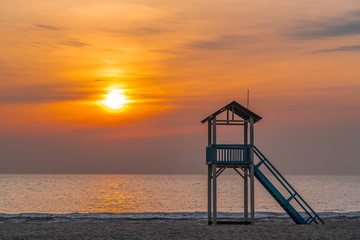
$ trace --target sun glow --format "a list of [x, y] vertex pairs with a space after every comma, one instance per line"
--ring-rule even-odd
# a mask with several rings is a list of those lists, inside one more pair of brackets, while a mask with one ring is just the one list
[[108, 88], [108, 93], [105, 95], [104, 96], [105, 99], [101, 101], [101, 103], [111, 110], [119, 110], [123, 108], [124, 104], [128, 103], [129, 101], [124, 93], [126, 92], [122, 89], [120, 89], [112, 87], [113, 88]]

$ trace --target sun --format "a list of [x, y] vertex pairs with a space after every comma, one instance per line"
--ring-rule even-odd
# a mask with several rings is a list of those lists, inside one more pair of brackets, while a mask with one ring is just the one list
[[123, 108], [124, 104], [128, 103], [129, 101], [124, 93], [126, 92], [122, 89], [111, 87], [112, 88], [108, 88], [108, 93], [105, 95], [104, 96], [105, 99], [101, 101], [101, 103], [111, 110], [119, 110]]

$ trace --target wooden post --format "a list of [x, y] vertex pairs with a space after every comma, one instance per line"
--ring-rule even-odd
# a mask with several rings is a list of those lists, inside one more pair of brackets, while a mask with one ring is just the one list
[[244, 221], [248, 221], [248, 169], [246, 168], [244, 168]]
[[229, 109], [227, 109], [227, 124], [229, 124]]
[[[210, 163], [208, 166], [208, 223], [210, 226], [212, 219], [211, 221], [212, 216], [211, 201], [212, 195], [211, 197], [212, 192], [211, 188], [212, 186], [211, 182], [212, 172], [212, 166]], [[208, 120], [208, 146], [212, 145], [211, 144], [211, 120]]]
[[250, 159], [252, 163], [250, 165], [250, 199], [251, 217], [251, 224], [254, 224], [255, 216], [255, 204], [254, 185], [254, 148], [253, 150], [254, 142], [254, 124], [253, 119], [251, 116], [250, 119]]
[[208, 120], [208, 146], [212, 145], [211, 144], [211, 122], [212, 121]]
[[[244, 168], [244, 221], [248, 221], [248, 176], [249, 178], [248, 172], [248, 168]], [[248, 144], [248, 123], [246, 122], [244, 122], [244, 143], [245, 145]], [[244, 151], [244, 160], [247, 160], [247, 148], [245, 148]]]
[[248, 122], [244, 122], [244, 144], [248, 144]]
[[[213, 164], [212, 167], [213, 172], [212, 176], [213, 182], [213, 224], [216, 225], [217, 225], [217, 201], [216, 196], [217, 198], [216, 183], [216, 164]], [[216, 115], [213, 119], [213, 144], [216, 145]], [[214, 156], [214, 160], [216, 163], [217, 157], [216, 151], [217, 151], [216, 147], [215, 146], [214, 151], [215, 151]]]
[[216, 186], [216, 177], [217, 179], [216, 172], [216, 165], [215, 163], [212, 167], [213, 168], [212, 174], [213, 172], [212, 176], [213, 182], [213, 225], [217, 225], [217, 203], [216, 199], [217, 195]]
[[254, 224], [255, 216], [255, 204], [254, 197], [255, 199], [254, 192], [254, 164], [251, 164], [250, 167], [250, 202], [251, 220], [251, 224]]
[[212, 169], [212, 165], [209, 164], [208, 167], [208, 224], [211, 225], [211, 216], [212, 218], [211, 209], [211, 185]]
[[[247, 146], [248, 142], [248, 122], [244, 122], [244, 144], [246, 144]], [[244, 154], [244, 161], [248, 161], [250, 160], [249, 157], [249, 150], [250, 149], [246, 148], [244, 150], [243, 156]]]
[[216, 117], [214, 117], [212, 122], [213, 126], [213, 142], [211, 143], [216, 144]]

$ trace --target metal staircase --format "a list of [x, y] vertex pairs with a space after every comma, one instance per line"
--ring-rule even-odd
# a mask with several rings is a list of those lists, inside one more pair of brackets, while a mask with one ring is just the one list
[[[265, 188], [274, 198], [279, 204], [297, 224], [309, 224], [313, 222], [317, 223], [325, 223], [313, 210], [277, 170], [261, 152], [254, 146], [254, 153], [260, 161], [255, 165], [254, 171], [254, 175]], [[265, 166], [269, 171], [275, 178], [285, 189], [290, 195], [290, 198], [285, 198], [283, 194], [277, 189], [263, 173], [259, 168]], [[296, 203], [299, 205], [303, 212], [300, 214], [294, 207]]]

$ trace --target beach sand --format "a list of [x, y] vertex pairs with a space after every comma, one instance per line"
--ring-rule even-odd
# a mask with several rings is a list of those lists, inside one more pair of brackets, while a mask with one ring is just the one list
[[332, 218], [324, 219], [326, 224], [297, 225], [288, 219], [258, 219], [255, 225], [223, 225], [211, 226], [207, 225], [205, 220], [162, 220], [151, 219], [147, 220], [101, 219], [33, 219], [0, 219], [0, 239], [161, 239], [256, 239], [360, 239], [360, 217], [354, 218]]

